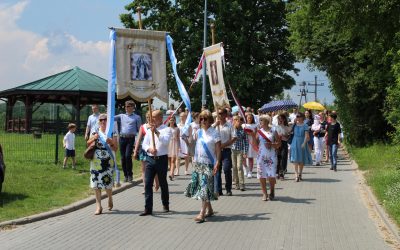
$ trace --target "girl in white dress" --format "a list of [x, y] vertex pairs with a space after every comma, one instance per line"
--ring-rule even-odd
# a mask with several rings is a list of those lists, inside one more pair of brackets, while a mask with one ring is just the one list
[[246, 123], [242, 125], [244, 130], [248, 136], [249, 144], [249, 148], [248, 152], [246, 156], [247, 156], [248, 166], [246, 163], [246, 159], [243, 160], [244, 175], [248, 177], [248, 178], [252, 178], [252, 174], [254, 162], [253, 159], [257, 157], [257, 149], [256, 138], [257, 124], [255, 123], [254, 116], [252, 113], [246, 113]]
[[270, 186], [270, 192], [269, 199], [272, 200], [274, 199], [275, 195], [276, 174], [277, 160], [276, 150], [281, 146], [281, 142], [279, 137], [276, 131], [271, 129], [271, 119], [269, 115], [264, 115], [260, 117], [260, 131], [258, 135], [257, 140], [259, 144], [259, 149], [257, 159], [257, 177], [260, 181], [261, 189], [262, 187], [263, 196], [262, 200], [267, 201], [268, 199], [266, 185], [266, 179], [268, 179]]
[[[188, 145], [192, 135], [191, 129], [190, 125], [189, 128], [185, 131], [183, 131], [184, 126], [186, 121], [187, 115], [185, 112], [181, 112], [180, 115], [180, 122], [178, 125], [178, 127], [180, 131], [180, 148], [178, 156], [178, 158], [183, 158], [185, 161], [185, 175], [189, 175], [188, 171], [189, 163], [189, 158], [190, 158]], [[176, 172], [175, 175], [179, 175], [179, 172], [180, 164], [177, 164], [176, 168]]]
[[169, 143], [168, 152], [168, 161], [170, 168], [170, 173], [169, 178], [172, 182], [174, 178], [174, 173], [176, 165], [180, 142], [180, 131], [176, 124], [176, 120], [174, 116], [172, 116], [169, 121], [169, 128], [171, 129], [172, 135], [172, 136]]

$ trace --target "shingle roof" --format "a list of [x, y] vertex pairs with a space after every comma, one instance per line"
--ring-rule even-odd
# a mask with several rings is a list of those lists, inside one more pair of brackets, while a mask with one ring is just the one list
[[74, 91], [107, 92], [107, 80], [79, 68], [79, 67], [75, 67], [69, 70], [52, 75], [45, 78], [34, 81], [14, 88], [2, 91], [3, 92], [8, 92], [12, 90], [31, 91]]

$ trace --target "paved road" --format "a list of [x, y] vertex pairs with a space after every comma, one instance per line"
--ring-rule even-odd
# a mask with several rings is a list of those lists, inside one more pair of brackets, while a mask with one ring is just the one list
[[[19, 226], [15, 229], [0, 232], [0, 249], [171, 249], [363, 249], [390, 249], [380, 236], [374, 223], [368, 216], [368, 212], [357, 190], [357, 182], [354, 173], [355, 167], [347, 160], [341, 160], [336, 173], [329, 170], [327, 166], [306, 168], [303, 182], [295, 183], [293, 174], [287, 174], [288, 180], [278, 182], [276, 193], [276, 201], [262, 201], [259, 186], [256, 179], [248, 180], [246, 192], [235, 191], [232, 197], [223, 196], [213, 204], [218, 215], [201, 224], [196, 224], [193, 220], [200, 208], [200, 202], [185, 197], [182, 193], [190, 177], [180, 176], [178, 180], [170, 182], [170, 190], [171, 212], [167, 214], [161, 213], [162, 207], [159, 193], [155, 195], [154, 215], [150, 217], [139, 217], [138, 214], [143, 211], [144, 201], [141, 184], [114, 196], [115, 211], [107, 212], [100, 216], [94, 216], [95, 205], [65, 215], [30, 224]], [[106, 201], [102, 202], [106, 207]]]

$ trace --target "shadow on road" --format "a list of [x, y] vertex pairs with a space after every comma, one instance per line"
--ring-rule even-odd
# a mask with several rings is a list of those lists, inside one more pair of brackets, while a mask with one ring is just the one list
[[311, 201], [315, 201], [317, 199], [303, 198], [296, 198], [288, 196], [276, 196], [275, 201], [278, 201], [288, 203], [299, 203], [306, 204], [310, 204], [314, 203]]
[[266, 217], [265, 216], [270, 213], [263, 213], [249, 214], [245, 214], [225, 215], [220, 215], [217, 213], [216, 215], [207, 219], [208, 222], [217, 222], [236, 221], [253, 221], [258, 220], [256, 221], [265, 220], [270, 220], [270, 218]]

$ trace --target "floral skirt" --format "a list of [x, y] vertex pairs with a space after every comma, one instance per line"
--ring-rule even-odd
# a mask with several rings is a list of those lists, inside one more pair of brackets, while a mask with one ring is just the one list
[[214, 189], [214, 184], [213, 167], [211, 164], [195, 163], [194, 164], [191, 181], [187, 187], [185, 193], [186, 196], [199, 200], [206, 201], [216, 200]]
[[113, 185], [113, 171], [114, 171], [110, 164], [110, 160], [103, 160], [94, 158], [90, 163], [90, 184], [91, 188], [96, 189], [112, 189]]

